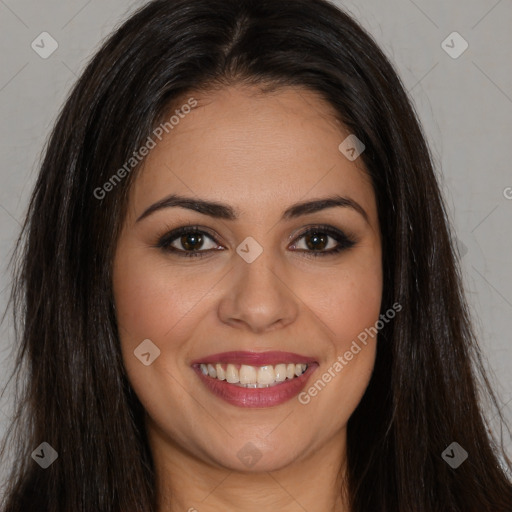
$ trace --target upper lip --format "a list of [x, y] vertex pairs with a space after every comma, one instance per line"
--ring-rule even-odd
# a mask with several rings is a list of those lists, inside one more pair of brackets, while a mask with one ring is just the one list
[[273, 365], [281, 363], [295, 363], [295, 364], [316, 362], [313, 357], [289, 352], [277, 351], [258, 352], [242, 351], [232, 351], [213, 354], [192, 361], [192, 365], [204, 363], [205, 364], [227, 363], [248, 365], [253, 366], [258, 366]]

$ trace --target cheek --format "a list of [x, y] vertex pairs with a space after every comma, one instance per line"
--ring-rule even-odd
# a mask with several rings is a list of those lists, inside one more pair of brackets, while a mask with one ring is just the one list
[[[132, 386], [147, 410], [158, 411], [160, 403], [167, 401], [177, 404], [186, 399], [183, 390], [188, 377], [182, 363], [192, 348], [193, 331], [201, 322], [204, 313], [213, 307], [209, 301], [208, 292], [220, 278], [213, 272], [198, 271], [191, 265], [181, 268], [175, 264], [171, 264], [147, 248], [129, 240], [120, 243], [115, 260], [113, 276], [113, 289], [123, 362]], [[133, 353], [143, 341], [148, 339], [161, 351], [155, 361], [146, 367]], [[170, 385], [173, 391], [168, 393]]]
[[[312, 400], [320, 410], [335, 404], [348, 418], [359, 402], [368, 384], [374, 367], [377, 339], [375, 327], [379, 319], [382, 296], [382, 271], [380, 261], [380, 251], [368, 251], [367, 255], [359, 253], [358, 258], [350, 259], [329, 278], [322, 279], [322, 285], [317, 284], [308, 305], [324, 325], [330, 343], [320, 367], [310, 385], [305, 391], [310, 396], [304, 396], [303, 404]], [[323, 395], [320, 400], [314, 398]], [[322, 412], [329, 415], [327, 410]]]
[[334, 290], [331, 292], [335, 298], [330, 312], [331, 326], [334, 332], [340, 333], [339, 342], [339, 349], [346, 349], [347, 343], [350, 344], [351, 340], [356, 339], [365, 329], [375, 325], [379, 317], [382, 293], [382, 285], [379, 276], [368, 273], [367, 274], [357, 275], [351, 280], [343, 284], [338, 291]]
[[[375, 334], [375, 327], [379, 319], [382, 294], [382, 273], [379, 251], [368, 252], [368, 256], [352, 259], [332, 275], [332, 279], [324, 279], [322, 288], [318, 287], [309, 305], [327, 328], [327, 332], [331, 342], [325, 358], [315, 374], [299, 397], [299, 401], [313, 416], [323, 418], [325, 430], [333, 433], [346, 423], [359, 403], [369, 383], [375, 362], [377, 338]], [[336, 414], [332, 414], [335, 407]]]
[[[186, 327], [187, 322], [183, 320], [198, 299], [199, 292], [184, 293], [183, 286], [165, 263], [156, 262], [140, 249], [120, 246], [115, 262], [113, 276], [113, 288], [123, 361], [130, 383], [147, 411], [152, 415], [156, 415], [163, 410], [173, 411], [186, 398], [181, 377], [176, 364], [186, 344], [179, 340], [186, 340], [186, 336], [178, 332]], [[134, 352], [144, 340], [151, 340], [152, 345], [143, 352], [149, 351], [152, 359], [156, 345], [160, 353], [148, 366], [135, 356]], [[172, 394], [167, 392], [169, 385], [173, 390]], [[167, 342], [171, 336], [173, 343]]]
[[141, 252], [134, 251], [117, 259], [114, 271], [114, 293], [117, 317], [123, 344], [131, 346], [138, 343], [147, 338], [154, 339], [162, 343], [170, 332], [174, 329], [179, 329], [179, 325], [189, 312], [205, 293], [194, 279], [193, 275], [182, 276], [164, 263], [156, 261]]
[[[115, 262], [113, 276], [113, 287], [122, 356], [130, 382], [147, 408], [155, 397], [159, 396], [158, 389], [162, 380], [169, 379], [168, 374], [175, 374], [175, 364], [180, 347], [179, 338], [177, 343], [165, 343], [166, 336], [180, 321], [191, 307], [188, 296], [183, 295], [181, 288], [168, 280], [169, 268], [150, 260], [146, 254], [136, 248], [120, 246]], [[138, 348], [144, 340], [151, 340], [149, 346], [150, 358], [159, 354], [147, 367], [133, 352], [147, 353]]]
[[308, 304], [309, 308], [314, 311], [328, 329], [326, 329], [338, 352], [347, 350], [353, 340], [368, 327], [374, 326], [379, 318], [382, 296], [382, 273], [379, 253], [370, 253], [369, 257], [354, 257], [340, 268], [335, 270], [330, 274], [313, 283], [308, 284], [310, 290]]

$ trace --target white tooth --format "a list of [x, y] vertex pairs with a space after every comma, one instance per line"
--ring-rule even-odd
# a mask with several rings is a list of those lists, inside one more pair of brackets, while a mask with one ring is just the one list
[[286, 364], [279, 364], [275, 366], [275, 381], [278, 382], [283, 382], [286, 378]]
[[203, 375], [208, 375], [208, 370], [206, 364], [201, 364], [200, 366], [201, 372], [202, 370]]
[[296, 364], [295, 367], [295, 374], [297, 377], [301, 375], [303, 371], [302, 370], [302, 365], [300, 364]]
[[240, 383], [243, 384], [255, 384], [257, 381], [257, 377], [256, 368], [252, 366], [246, 365], [241, 365], [239, 373]]
[[225, 372], [221, 364], [216, 364], [216, 368], [217, 378], [220, 380], [225, 380], [226, 378]]
[[217, 373], [215, 368], [212, 364], [208, 364], [207, 369], [208, 367], [208, 373], [210, 377], [215, 378], [217, 377]]
[[303, 373], [305, 372], [307, 368], [307, 364], [301, 364], [302, 372]]
[[227, 366], [226, 373], [226, 379], [228, 383], [238, 383], [239, 381], [239, 373], [237, 368], [232, 364], [228, 364]]
[[291, 363], [287, 365], [286, 374], [286, 375], [288, 379], [292, 379], [294, 377], [295, 373], [295, 365]]
[[275, 375], [274, 368], [271, 366], [263, 366], [258, 369], [257, 376], [257, 383], [260, 384], [267, 385], [273, 383], [275, 380]]

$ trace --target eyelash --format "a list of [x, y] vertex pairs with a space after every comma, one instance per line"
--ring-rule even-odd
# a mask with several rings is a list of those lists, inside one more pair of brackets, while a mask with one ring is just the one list
[[[160, 237], [155, 247], [159, 248], [166, 252], [170, 252], [182, 257], [203, 257], [208, 253], [215, 249], [192, 251], [181, 250], [171, 246], [170, 244], [182, 236], [189, 234], [198, 234], [205, 235], [218, 245], [218, 243], [213, 236], [199, 226], [183, 226], [167, 233]], [[310, 227], [296, 238], [297, 241], [310, 234], [325, 234], [334, 239], [339, 244], [335, 248], [325, 251], [318, 251], [299, 249], [299, 252], [304, 252], [307, 257], [323, 257], [339, 253], [354, 246], [357, 242], [338, 229], [328, 226], [315, 225]]]

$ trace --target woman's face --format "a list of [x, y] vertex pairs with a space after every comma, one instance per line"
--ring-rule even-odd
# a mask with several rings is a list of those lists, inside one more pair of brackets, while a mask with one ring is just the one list
[[[309, 458], [327, 448], [343, 451], [348, 420], [362, 397], [371, 376], [376, 350], [374, 338], [355, 351], [353, 341], [379, 319], [382, 291], [381, 245], [375, 196], [360, 159], [348, 159], [338, 147], [350, 134], [334, 118], [328, 105], [308, 90], [288, 88], [260, 95], [253, 88], [233, 87], [197, 97], [198, 106], [180, 110], [179, 118], [150, 152], [130, 192], [128, 212], [115, 254], [113, 284], [123, 359], [131, 383], [147, 413], [147, 427], [153, 448], [160, 453], [182, 453], [198, 461], [242, 471], [272, 471]], [[191, 233], [169, 233], [186, 226], [195, 226]], [[208, 365], [212, 376], [202, 375], [201, 364]], [[344, 198], [337, 205], [321, 201]]]

